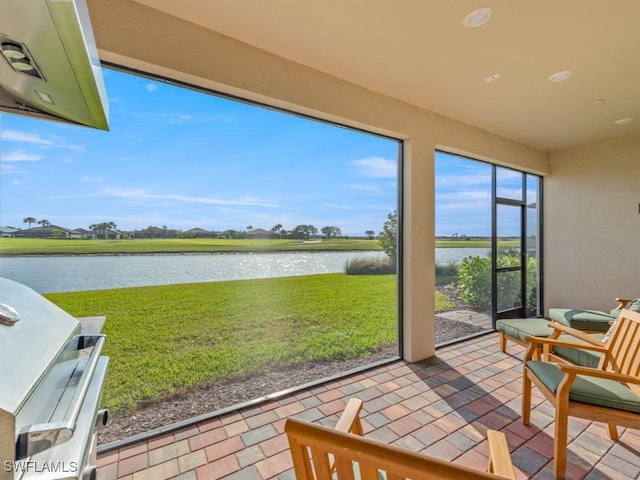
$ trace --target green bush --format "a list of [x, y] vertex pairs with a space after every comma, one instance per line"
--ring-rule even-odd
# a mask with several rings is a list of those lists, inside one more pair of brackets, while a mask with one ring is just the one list
[[474, 256], [476, 257], [465, 257], [462, 261], [459, 276], [458, 283], [461, 288], [460, 297], [473, 308], [478, 310], [488, 308], [491, 303], [491, 259], [487, 257]]
[[[460, 269], [458, 283], [461, 289], [461, 298], [474, 309], [480, 310], [489, 308], [491, 304], [491, 258], [475, 256], [463, 259]], [[508, 309], [521, 303], [520, 294], [519, 271], [501, 273], [498, 277], [498, 296], [499, 302], [498, 311]], [[537, 262], [535, 257], [528, 256], [526, 260], [527, 272], [527, 300], [525, 306], [527, 315], [535, 315], [537, 311]], [[519, 265], [520, 259], [518, 251], [513, 249], [505, 249], [498, 252], [498, 266], [502, 268]]]

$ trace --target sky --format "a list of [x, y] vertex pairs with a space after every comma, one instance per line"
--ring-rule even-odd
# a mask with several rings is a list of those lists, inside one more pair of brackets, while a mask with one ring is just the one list
[[[454, 236], [487, 237], [491, 235], [492, 208], [492, 168], [491, 164], [442, 152], [436, 152], [435, 159], [436, 236]], [[526, 188], [524, 193], [522, 187], [524, 173], [497, 166], [496, 171], [496, 197], [522, 201], [525, 194], [526, 205], [534, 205], [537, 200], [536, 176], [526, 175]], [[518, 236], [521, 230], [520, 207], [499, 205], [497, 212], [497, 237]], [[535, 233], [537, 223], [535, 208], [529, 208], [526, 219], [528, 234]]]
[[110, 109], [110, 132], [7, 114], [0, 114], [0, 225], [27, 228], [24, 218], [31, 217], [67, 228], [87, 228], [94, 223], [113, 222], [122, 230], [139, 230], [151, 225], [186, 231], [192, 228], [221, 231], [229, 229], [244, 231], [247, 227], [269, 229], [279, 223], [288, 231], [301, 224], [312, 224], [319, 230], [325, 226], [338, 226], [344, 235], [364, 236], [366, 230], [380, 231], [389, 213], [397, 207], [397, 180], [399, 145], [397, 141], [244, 103], [109, 69], [103, 69]]
[[[110, 109], [110, 132], [7, 114], [0, 114], [0, 226], [29, 227], [23, 220], [29, 216], [71, 229], [86, 228], [95, 223], [114, 222], [121, 231], [140, 230], [152, 225], [185, 231], [194, 228], [216, 231], [262, 229], [269, 230], [279, 223], [286, 231], [302, 224], [313, 224], [319, 231], [326, 226], [337, 226], [345, 236], [364, 236], [369, 229], [379, 234], [389, 214], [398, 206], [398, 141], [233, 100], [110, 69], [103, 69]], [[491, 165], [436, 151], [436, 236], [488, 236], [491, 232]], [[498, 170], [498, 192], [511, 198], [521, 195], [521, 173], [502, 168]], [[518, 232], [519, 224], [510, 212], [499, 217], [499, 234], [512, 235]]]

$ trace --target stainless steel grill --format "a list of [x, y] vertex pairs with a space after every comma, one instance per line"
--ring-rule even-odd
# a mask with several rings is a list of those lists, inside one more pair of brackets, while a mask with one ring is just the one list
[[98, 410], [109, 359], [101, 354], [105, 339], [104, 335], [81, 335], [79, 321], [31, 289], [16, 282], [0, 277], [0, 413], [0, 480], [53, 479], [96, 479], [96, 428], [107, 422], [107, 412]]

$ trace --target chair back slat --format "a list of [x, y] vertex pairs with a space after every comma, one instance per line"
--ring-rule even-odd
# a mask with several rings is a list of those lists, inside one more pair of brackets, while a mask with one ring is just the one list
[[[603, 356], [603, 360], [600, 366], [602, 369], [636, 377], [640, 375], [640, 313], [628, 310], [622, 310], [618, 318], [614, 329], [611, 334], [607, 343], [608, 350], [608, 354]], [[639, 387], [629, 385], [634, 391]]]
[[329, 452], [325, 449], [315, 446], [310, 446], [309, 449], [310, 453], [310, 457], [313, 469], [316, 475], [319, 479], [331, 478], [332, 474], [332, 469], [331, 460], [329, 457]]
[[342, 457], [335, 460], [335, 466], [336, 478], [347, 480], [355, 480], [353, 464], [351, 461]]

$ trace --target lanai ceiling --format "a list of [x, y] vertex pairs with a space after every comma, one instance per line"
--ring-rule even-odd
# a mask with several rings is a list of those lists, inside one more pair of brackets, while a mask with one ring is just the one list
[[[372, 90], [425, 108], [546, 151], [553, 151], [640, 133], [640, 0], [538, 0], [534, 1], [490, 0], [483, 2], [461, 0], [135, 0], [143, 4]], [[492, 16], [484, 25], [472, 28], [463, 25], [464, 17], [479, 6], [492, 8]], [[551, 74], [569, 70], [573, 74], [563, 82], [549, 82]], [[621, 119], [633, 119], [630, 123], [616, 125]]]

